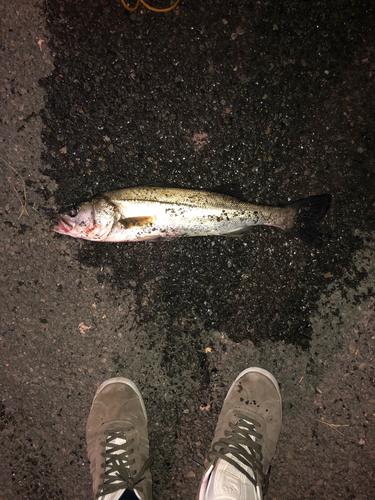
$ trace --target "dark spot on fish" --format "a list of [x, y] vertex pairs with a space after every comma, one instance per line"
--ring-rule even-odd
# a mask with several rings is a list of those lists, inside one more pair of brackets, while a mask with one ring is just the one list
[[[176, 216], [179, 214], [177, 214], [175, 209], [173, 208], [167, 208], [166, 211], [166, 213], [170, 213], [168, 214]], [[181, 213], [181, 210], [180, 211]]]

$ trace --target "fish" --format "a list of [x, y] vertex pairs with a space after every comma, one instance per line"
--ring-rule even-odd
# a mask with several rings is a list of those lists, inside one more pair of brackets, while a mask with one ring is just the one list
[[256, 205], [231, 195], [218, 192], [193, 189], [142, 186], [119, 189], [105, 192], [55, 215], [56, 223], [49, 228], [56, 233], [86, 240], [102, 242], [128, 242], [151, 241], [181, 237], [218, 236], [239, 237], [248, 234], [254, 226], [272, 226], [280, 229], [309, 245], [320, 245], [322, 240], [318, 226], [318, 222], [328, 210], [331, 198], [329, 194], [320, 194], [279, 206]]

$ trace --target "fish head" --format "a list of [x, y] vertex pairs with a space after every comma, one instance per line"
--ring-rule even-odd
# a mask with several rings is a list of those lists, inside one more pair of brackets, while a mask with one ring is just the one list
[[90, 201], [84, 202], [77, 206], [74, 206], [65, 211], [56, 214], [57, 224], [51, 226], [50, 229], [58, 233], [76, 238], [97, 241], [104, 240], [111, 230], [115, 220], [118, 218], [117, 207], [112, 203], [104, 198], [97, 198]]

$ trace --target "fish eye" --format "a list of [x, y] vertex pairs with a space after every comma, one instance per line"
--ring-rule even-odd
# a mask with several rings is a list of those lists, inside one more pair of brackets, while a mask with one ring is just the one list
[[69, 211], [68, 212], [69, 216], [74, 218], [75, 217], [77, 216], [79, 209], [80, 208], [77, 208], [71, 207]]

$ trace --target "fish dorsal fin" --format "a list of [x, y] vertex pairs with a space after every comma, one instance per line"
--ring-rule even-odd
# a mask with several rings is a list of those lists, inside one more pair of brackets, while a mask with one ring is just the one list
[[241, 201], [246, 201], [240, 189], [237, 185], [233, 183], [229, 183], [229, 184], [220, 185], [213, 188], [210, 188], [209, 191], [224, 194], [229, 196], [234, 197]]

